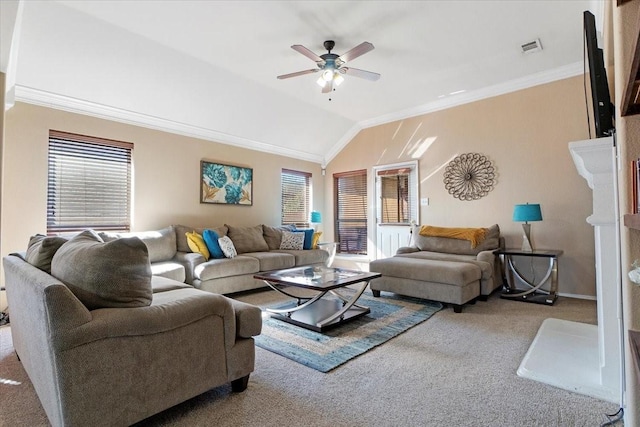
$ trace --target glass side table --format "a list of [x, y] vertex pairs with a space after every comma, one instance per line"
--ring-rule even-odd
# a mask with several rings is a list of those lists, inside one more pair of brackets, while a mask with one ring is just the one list
[[[504, 270], [505, 284], [501, 296], [503, 298], [549, 305], [553, 305], [557, 298], [558, 280], [558, 264], [557, 259], [564, 252], [561, 250], [534, 250], [529, 252], [518, 249], [498, 249], [492, 253], [501, 257]], [[542, 279], [535, 283], [524, 277], [514, 264], [513, 257], [527, 257], [548, 258], [548, 268], [546, 273]], [[542, 287], [550, 278], [550, 285], [548, 290], [542, 289]], [[516, 284], [516, 278], [519, 283], [525, 284], [526, 288], [518, 288]]]
[[317, 244], [318, 248], [323, 250], [327, 252], [329, 256], [325, 263], [325, 267], [330, 267], [333, 262], [336, 253], [337, 245], [335, 242], [328, 242], [324, 243], [319, 243]]

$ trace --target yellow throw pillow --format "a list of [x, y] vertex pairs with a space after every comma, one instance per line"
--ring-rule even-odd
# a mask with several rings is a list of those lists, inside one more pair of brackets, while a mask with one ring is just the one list
[[187, 241], [188, 245], [192, 252], [196, 253], [200, 253], [207, 261], [210, 257], [210, 253], [202, 236], [194, 231], [195, 232], [186, 232]]
[[322, 234], [322, 232], [314, 232], [312, 240], [311, 248], [313, 249], [317, 249], [319, 240]]

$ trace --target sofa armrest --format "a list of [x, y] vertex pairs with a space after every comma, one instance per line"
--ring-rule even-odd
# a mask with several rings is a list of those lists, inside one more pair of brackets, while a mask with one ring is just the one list
[[496, 264], [495, 263], [496, 256], [493, 252], [495, 251], [493, 250], [489, 250], [487, 251], [483, 251], [479, 252], [477, 256], [477, 260], [489, 263], [492, 265]]
[[260, 335], [262, 326], [262, 312], [260, 308], [256, 306], [229, 298], [234, 309], [236, 322], [236, 335], [241, 338], [251, 338], [249, 337]]
[[420, 249], [414, 246], [408, 246], [410, 247], [404, 246], [406, 247], [399, 247], [396, 252], [396, 254], [401, 254], [418, 252], [421, 250]]
[[184, 266], [185, 270], [185, 283], [192, 285], [195, 278], [194, 271], [196, 266], [205, 262], [205, 258], [201, 254], [197, 253], [189, 252], [182, 252], [178, 251], [172, 260]]
[[204, 292], [194, 289], [178, 289], [154, 294], [152, 304], [147, 307], [125, 308], [110, 308], [98, 309], [91, 311], [92, 320], [77, 327], [59, 331], [55, 340], [56, 350], [61, 351], [67, 350], [101, 340], [120, 337], [132, 337], [157, 334], [176, 329], [210, 316], [219, 316], [223, 320], [225, 332], [225, 348], [231, 348], [235, 342], [235, 319], [232, 306], [228, 298], [221, 295]]

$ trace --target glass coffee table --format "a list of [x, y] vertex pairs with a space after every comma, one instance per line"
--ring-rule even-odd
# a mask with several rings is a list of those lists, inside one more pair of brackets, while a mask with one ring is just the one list
[[[367, 287], [371, 279], [380, 278], [382, 274], [319, 266], [312, 267], [299, 267], [281, 270], [276, 270], [255, 275], [254, 278], [262, 280], [270, 287], [280, 293], [297, 300], [282, 308], [266, 310], [276, 319], [319, 332], [321, 332], [367, 314], [370, 308], [355, 304]], [[309, 292], [309, 296], [295, 295], [294, 289], [303, 289]], [[344, 288], [348, 285], [357, 285], [353, 292], [345, 293]]]

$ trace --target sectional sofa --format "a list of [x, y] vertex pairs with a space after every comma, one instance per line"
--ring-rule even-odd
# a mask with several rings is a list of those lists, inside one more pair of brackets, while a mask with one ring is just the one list
[[103, 426], [130, 425], [215, 387], [230, 383], [233, 391], [244, 391], [255, 363], [255, 349], [253, 337], [261, 332], [262, 321], [260, 308], [209, 292], [204, 292], [182, 282], [152, 274], [148, 253], [164, 250], [160, 240], [171, 239], [171, 233], [160, 233], [148, 247], [137, 237], [122, 238], [105, 243], [94, 231], [87, 230], [69, 239], [39, 236], [32, 238], [26, 252], [6, 256], [3, 260], [8, 301], [11, 308], [11, 333], [14, 347], [53, 426]]
[[[194, 227], [182, 225], [173, 225], [159, 230], [129, 233], [99, 233], [106, 242], [121, 237], [139, 237], [148, 247], [153, 275], [162, 276], [186, 283], [203, 290], [220, 294], [228, 294], [265, 287], [263, 282], [254, 278], [255, 274], [265, 271], [302, 266], [323, 265], [329, 258], [328, 252], [321, 249], [280, 249], [284, 232], [292, 230], [288, 227], [276, 227], [259, 224], [254, 226], [236, 226], [226, 224], [218, 227]], [[187, 239], [187, 233], [195, 232], [202, 235], [206, 229], [214, 230], [219, 237], [229, 236], [234, 245], [238, 255], [232, 258], [211, 258], [207, 260], [202, 253], [194, 252]]]

